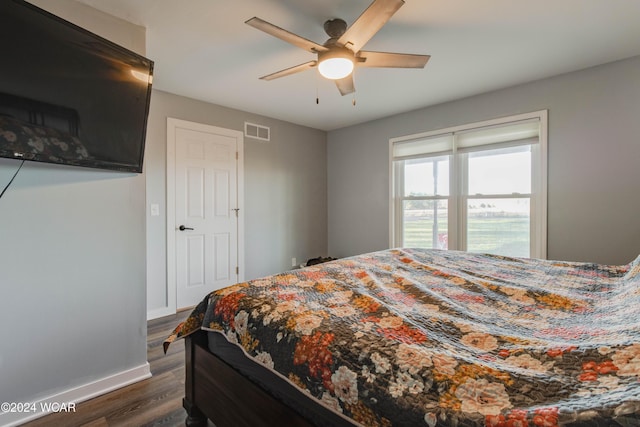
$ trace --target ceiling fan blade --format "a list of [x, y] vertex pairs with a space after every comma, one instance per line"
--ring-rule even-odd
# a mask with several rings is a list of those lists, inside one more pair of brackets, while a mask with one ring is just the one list
[[245, 22], [246, 24], [282, 40], [312, 53], [323, 52], [328, 50], [327, 48], [319, 44], [290, 32], [272, 24], [257, 17], [253, 17]]
[[314, 60], [285, 69], [276, 72], [271, 74], [260, 77], [260, 79], [269, 81], [278, 78], [301, 72], [314, 67], [317, 66], [317, 61]]
[[359, 60], [355, 63], [361, 67], [380, 67], [403, 68], [424, 68], [430, 57], [430, 55], [406, 54], [400, 53], [377, 52], [369, 51], [360, 51], [357, 57]]
[[336, 85], [342, 96], [355, 92], [354, 80], [353, 79], [353, 74], [350, 75], [344, 78], [335, 80]]
[[337, 43], [350, 49], [355, 52], [359, 51], [382, 27], [405, 2], [402, 0], [374, 0], [373, 2], [344, 33], [338, 40]]

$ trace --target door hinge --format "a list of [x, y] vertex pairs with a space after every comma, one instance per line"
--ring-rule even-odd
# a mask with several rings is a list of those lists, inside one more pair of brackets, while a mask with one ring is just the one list
[[235, 156], [236, 160], [240, 159], [239, 158], [239, 153], [240, 152], [236, 151]]
[[239, 275], [239, 266], [236, 266], [236, 275]]

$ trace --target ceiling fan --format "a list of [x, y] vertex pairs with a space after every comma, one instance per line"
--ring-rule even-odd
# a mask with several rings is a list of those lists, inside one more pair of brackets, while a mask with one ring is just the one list
[[349, 28], [343, 19], [327, 20], [324, 24], [324, 29], [330, 38], [323, 45], [313, 42], [256, 17], [249, 19], [245, 23], [257, 29], [317, 55], [317, 59], [310, 61], [263, 76], [262, 80], [271, 80], [318, 67], [320, 74], [329, 79], [335, 80], [336, 85], [343, 96], [355, 92], [352, 72], [355, 67], [418, 68], [424, 68], [430, 56], [424, 55], [367, 51], [361, 50], [366, 43], [379, 31], [399, 8], [404, 4], [404, 0], [375, 0], [357, 19]]

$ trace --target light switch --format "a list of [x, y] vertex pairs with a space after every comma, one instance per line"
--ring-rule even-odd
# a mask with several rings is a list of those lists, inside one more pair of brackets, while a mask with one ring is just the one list
[[150, 207], [150, 212], [151, 216], [158, 216], [160, 215], [159, 206], [158, 204], [151, 204]]

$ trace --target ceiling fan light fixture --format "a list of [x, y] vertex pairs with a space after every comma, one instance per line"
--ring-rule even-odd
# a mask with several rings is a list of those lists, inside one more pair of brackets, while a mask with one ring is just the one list
[[318, 70], [323, 77], [333, 80], [341, 79], [350, 75], [354, 68], [354, 54], [349, 49], [343, 48], [335, 48], [327, 52], [319, 53], [319, 58]]

